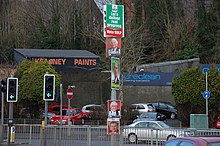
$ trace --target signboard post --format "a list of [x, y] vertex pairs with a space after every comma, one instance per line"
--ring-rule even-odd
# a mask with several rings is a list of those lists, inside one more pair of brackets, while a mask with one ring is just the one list
[[[67, 90], [68, 106], [68, 111], [70, 111], [70, 100], [72, 99], [73, 95], [73, 89], [69, 86]], [[70, 114], [68, 117], [68, 126], [70, 126]], [[70, 132], [67, 133], [70, 135]], [[74, 125], [74, 120], [73, 123]], [[70, 129], [69, 128], [69, 130], [70, 130]]]

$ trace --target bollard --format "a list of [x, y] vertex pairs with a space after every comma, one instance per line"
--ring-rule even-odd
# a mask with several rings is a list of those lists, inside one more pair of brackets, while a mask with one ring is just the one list
[[45, 125], [45, 121], [42, 121], [42, 126], [44, 129]]

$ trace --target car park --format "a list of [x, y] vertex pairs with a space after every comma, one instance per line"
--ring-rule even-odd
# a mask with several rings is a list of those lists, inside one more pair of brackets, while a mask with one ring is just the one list
[[170, 140], [166, 142], [165, 142], [164, 146], [220, 146], [220, 137], [210, 137], [212, 136], [206, 137], [202, 137], [191, 136], [187, 137], [183, 137]]
[[153, 140], [157, 141], [159, 140], [164, 141], [178, 137], [187, 136], [191, 134], [189, 132], [184, 130], [185, 129], [175, 129], [171, 127], [162, 121], [148, 121], [144, 120], [142, 121], [138, 121], [133, 123], [129, 125], [124, 127], [123, 132], [123, 134], [124, 138], [128, 139], [129, 142], [133, 143], [137, 143], [138, 140]]
[[144, 112], [137, 116], [137, 119], [134, 120], [133, 122], [144, 120], [160, 121], [166, 121], [166, 116], [157, 112]]
[[83, 115], [84, 116], [85, 116], [81, 110], [80, 108], [73, 108], [67, 109], [69, 108], [64, 108], [62, 111], [62, 124], [60, 120], [60, 115], [53, 116], [51, 119], [50, 124], [57, 125], [68, 125], [68, 118], [70, 118], [70, 123], [71, 121], [70, 125], [79, 124], [83, 123], [82, 122]]
[[138, 103], [136, 104], [132, 104], [130, 108], [134, 111], [138, 111], [139, 113], [146, 112], [150, 112], [155, 111], [155, 109], [153, 105], [154, 104], [148, 103]]
[[165, 102], [154, 102], [152, 103], [155, 108], [156, 111], [164, 115], [168, 118], [172, 119], [176, 119], [177, 117], [177, 111], [175, 107], [175, 105], [174, 107], [171, 103]]

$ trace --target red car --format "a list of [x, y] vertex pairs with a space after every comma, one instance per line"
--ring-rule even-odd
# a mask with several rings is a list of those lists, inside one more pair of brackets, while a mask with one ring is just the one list
[[218, 117], [218, 119], [216, 123], [216, 128], [219, 129], [220, 129], [220, 117]]
[[[60, 110], [60, 103], [58, 102], [54, 102], [48, 105], [48, 112], [53, 113], [57, 115], [59, 114]], [[66, 105], [62, 105], [62, 108], [68, 108], [68, 105], [64, 104]]]
[[[68, 125], [68, 117], [70, 117], [70, 123], [71, 121], [70, 125], [77, 124], [81, 124], [82, 122], [83, 115], [84, 117], [85, 115], [81, 110], [80, 108], [70, 108], [70, 110], [67, 109], [69, 108], [64, 108], [62, 111], [62, 125]], [[61, 124], [60, 120], [60, 116], [59, 115], [55, 115], [57, 116], [53, 116], [51, 119], [51, 122], [50, 123], [55, 125], [59, 125]]]
[[173, 139], [166, 142], [165, 142], [164, 146], [220, 146], [220, 137], [198, 137], [190, 136], [188, 137], [182, 137]]

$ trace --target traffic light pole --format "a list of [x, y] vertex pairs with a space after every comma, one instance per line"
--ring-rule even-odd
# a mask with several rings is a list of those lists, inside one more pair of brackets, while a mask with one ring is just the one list
[[47, 126], [47, 122], [48, 110], [48, 103], [49, 102], [45, 101], [45, 116], [44, 120], [45, 122], [45, 126]]
[[3, 143], [3, 133], [4, 129], [3, 131], [4, 127], [4, 92], [2, 92], [1, 97], [1, 103], [2, 101], [1, 108], [1, 120], [0, 133], [0, 144]]
[[11, 143], [10, 139], [11, 141], [11, 127], [13, 123], [13, 103], [11, 102], [9, 102], [9, 114], [8, 127], [9, 131], [8, 129], [8, 146], [10, 146], [10, 141]]
[[4, 92], [2, 92], [2, 96], [1, 100], [2, 104], [1, 105], [1, 124], [4, 125], [4, 94], [5, 96]]

